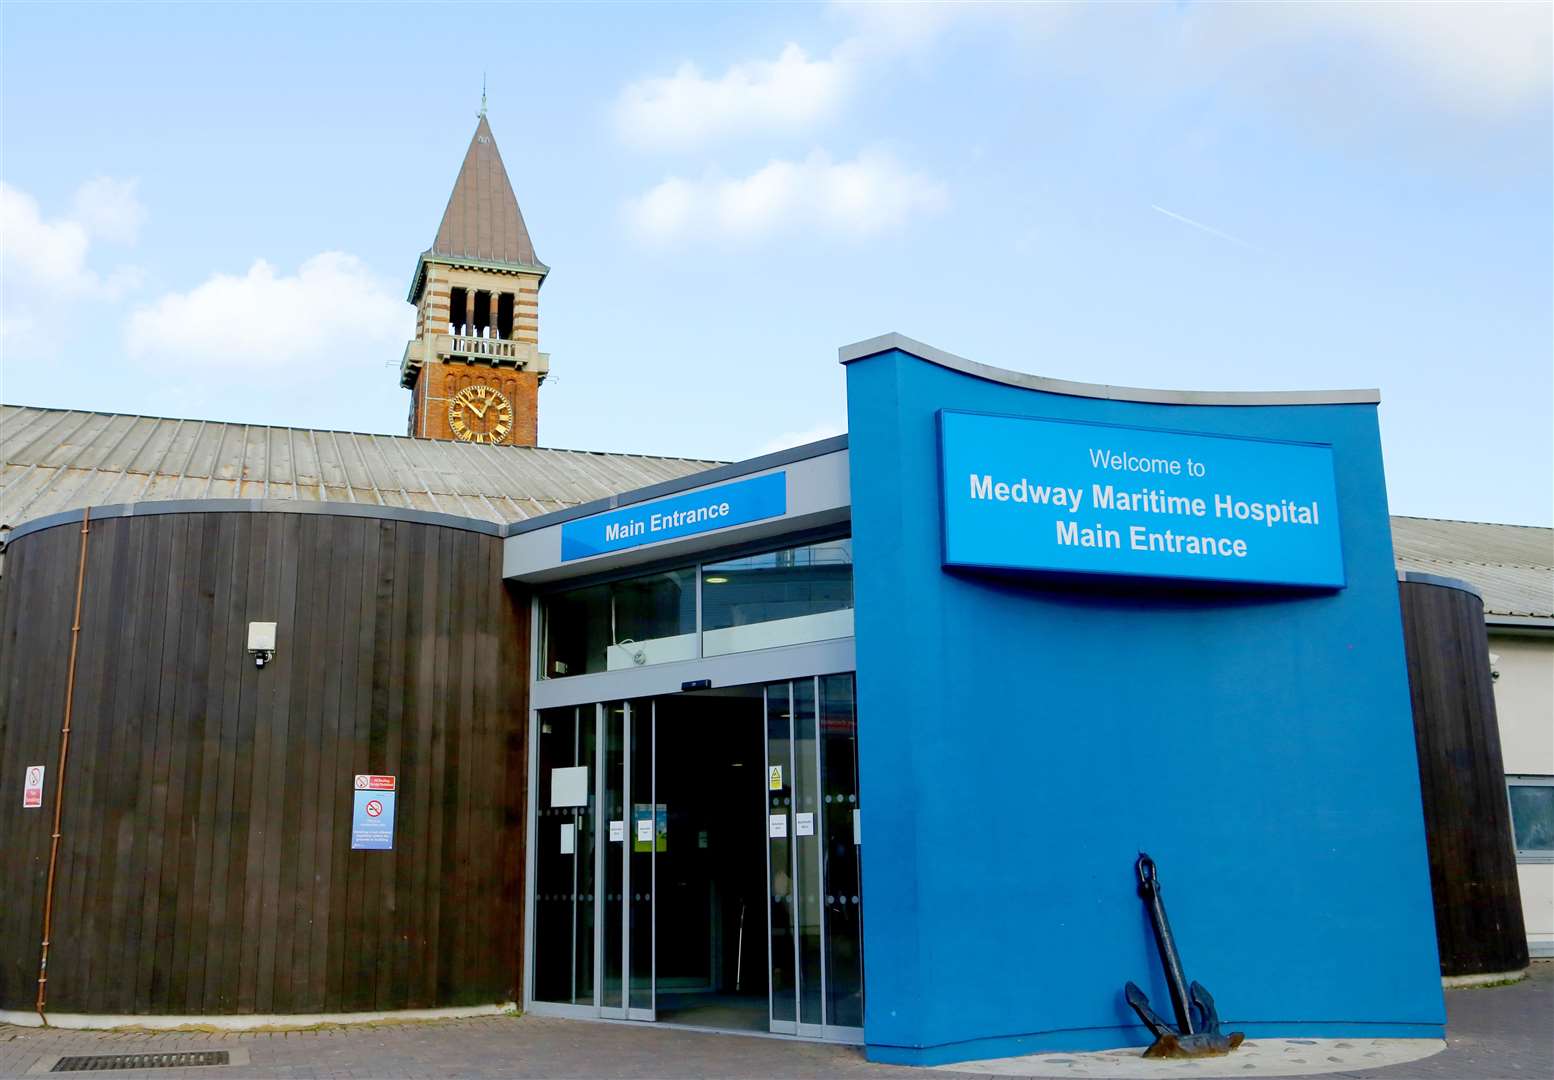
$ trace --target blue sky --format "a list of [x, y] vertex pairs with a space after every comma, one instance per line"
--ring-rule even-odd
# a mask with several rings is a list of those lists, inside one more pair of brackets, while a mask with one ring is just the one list
[[429, 245], [474, 126], [482, 71], [489, 77], [491, 121], [541, 258], [554, 268], [541, 296], [541, 340], [555, 375], [541, 391], [541, 440], [545, 445], [732, 458], [841, 430], [846, 410], [836, 347], [893, 329], [979, 361], [1061, 378], [1142, 386], [1243, 389], [1377, 386], [1394, 513], [1545, 524], [1554, 519], [1554, 306], [1550, 20], [1546, 5], [956, 5], [93, 6], [5, 4], [3, 19], [3, 386], [6, 402], [399, 433], [408, 406], [393, 369], [413, 326], [404, 296], [417, 253]]

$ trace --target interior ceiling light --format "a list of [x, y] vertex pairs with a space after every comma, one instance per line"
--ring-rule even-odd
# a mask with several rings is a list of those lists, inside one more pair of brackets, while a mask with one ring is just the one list
[[704, 579], [705, 583], [714, 585], [727, 583], [729, 579], [724, 576], [716, 575], [718, 576], [709, 576]]

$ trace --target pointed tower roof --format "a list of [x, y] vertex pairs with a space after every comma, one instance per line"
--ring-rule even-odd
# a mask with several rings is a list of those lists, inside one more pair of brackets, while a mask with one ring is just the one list
[[543, 269], [536, 255], [519, 206], [483, 109], [428, 256]]

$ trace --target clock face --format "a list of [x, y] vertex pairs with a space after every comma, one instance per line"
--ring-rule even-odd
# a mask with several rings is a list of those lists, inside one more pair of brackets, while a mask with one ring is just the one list
[[497, 443], [503, 441], [511, 431], [513, 418], [511, 403], [499, 390], [482, 384], [477, 384], [462, 388], [449, 404], [449, 424], [455, 438], [461, 441], [480, 443]]

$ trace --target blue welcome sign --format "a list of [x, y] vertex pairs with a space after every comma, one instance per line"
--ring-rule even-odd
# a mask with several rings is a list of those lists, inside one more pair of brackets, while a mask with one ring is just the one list
[[1338, 588], [1345, 584], [1331, 447], [1078, 422], [942, 410], [940, 416], [944, 565]]
[[786, 472], [776, 472], [564, 523], [561, 534], [561, 559], [565, 562], [776, 517], [786, 514]]

